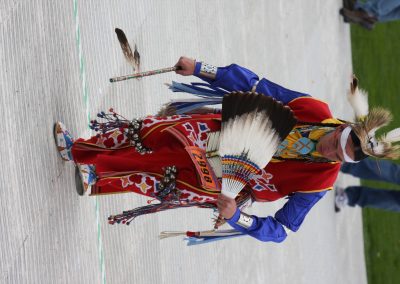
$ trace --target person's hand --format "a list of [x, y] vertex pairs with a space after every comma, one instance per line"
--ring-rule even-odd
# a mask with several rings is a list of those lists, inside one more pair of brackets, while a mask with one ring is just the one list
[[220, 214], [221, 215], [226, 219], [228, 219], [232, 218], [237, 209], [236, 201], [235, 200], [225, 196], [223, 194], [219, 194], [217, 202], [217, 206]]
[[192, 59], [187, 57], [181, 56], [178, 61], [175, 65], [176, 67], [180, 67], [179, 69], [175, 71], [178, 74], [185, 76], [193, 75], [195, 68], [195, 63], [196, 63], [195, 59]]

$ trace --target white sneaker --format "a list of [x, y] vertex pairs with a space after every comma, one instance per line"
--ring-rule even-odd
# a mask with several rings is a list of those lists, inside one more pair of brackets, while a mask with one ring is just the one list
[[343, 187], [335, 186], [335, 212], [340, 212], [340, 210], [348, 205], [348, 197]]

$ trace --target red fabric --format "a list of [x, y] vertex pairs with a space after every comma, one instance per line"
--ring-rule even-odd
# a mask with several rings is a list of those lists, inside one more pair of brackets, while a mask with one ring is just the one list
[[296, 116], [298, 120], [310, 122], [320, 122], [324, 120], [332, 117], [329, 107], [325, 102], [316, 99], [312, 97], [300, 97], [295, 99], [288, 103], [288, 106], [292, 109]]
[[78, 139], [72, 147], [72, 152], [75, 162], [95, 165], [96, 173], [98, 179], [92, 190], [92, 195], [133, 192], [153, 197], [155, 185], [162, 179], [164, 167], [174, 165], [178, 168], [177, 181], [177, 187], [182, 193], [180, 197], [182, 201], [214, 202], [217, 196], [216, 190], [209, 190], [202, 188], [198, 180], [194, 164], [183, 146], [191, 145], [198, 146], [205, 145], [208, 131], [216, 131], [220, 129], [220, 115], [209, 114], [211, 115], [174, 116], [166, 119], [161, 119], [150, 117], [144, 120], [141, 132], [142, 141], [145, 146], [153, 150], [153, 153], [142, 155], [136, 152], [134, 147], [130, 146], [125, 136], [117, 130], [98, 137], [94, 136], [88, 140]]
[[268, 185], [261, 190], [257, 190], [256, 184], [261, 182], [256, 178], [252, 181], [253, 195], [257, 201], [273, 201], [288, 195], [290, 193], [299, 191], [304, 192], [308, 192], [319, 191], [331, 188], [337, 177], [340, 167], [340, 163], [305, 163], [297, 161], [283, 161], [285, 162], [270, 163], [264, 170], [270, 175], [270, 179], [265, 179]]
[[[163, 173], [163, 167], [176, 165], [178, 169], [177, 182], [177, 188], [182, 192], [181, 200], [204, 202], [215, 202], [218, 192], [202, 188], [196, 173], [195, 167], [189, 155], [183, 147], [188, 146], [205, 147], [208, 132], [220, 130], [220, 114], [203, 114], [201, 115], [187, 115], [162, 118], [149, 117], [144, 120], [141, 132], [142, 141], [145, 146], [152, 149], [154, 153], [143, 155], [139, 154], [131, 147], [123, 134], [117, 131], [106, 134], [99, 138], [93, 137], [88, 140], [79, 139], [73, 144], [72, 153], [75, 161], [79, 163], [94, 164], [98, 178], [96, 185], [92, 187], [92, 194], [108, 194], [126, 192], [133, 192], [145, 195], [150, 197], [154, 195], [155, 184], [161, 181]], [[285, 161], [276, 163], [270, 163], [259, 175], [255, 176], [250, 185], [254, 199], [261, 201], [273, 201], [296, 191], [317, 191], [326, 189], [332, 186], [340, 168], [340, 163], [306, 163], [294, 161]], [[319, 122], [332, 116], [328, 107], [325, 103], [309, 97], [297, 99], [289, 103], [297, 118], [304, 121]]]

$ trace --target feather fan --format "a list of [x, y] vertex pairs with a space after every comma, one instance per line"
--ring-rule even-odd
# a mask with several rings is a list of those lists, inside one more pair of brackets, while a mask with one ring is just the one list
[[234, 199], [242, 189], [257, 172], [266, 166], [276, 151], [279, 145], [286, 137], [295, 125], [296, 120], [291, 110], [279, 102], [268, 96], [252, 93], [234, 92], [224, 96], [222, 104], [222, 121], [219, 152], [222, 159], [222, 194]]
[[207, 141], [206, 151], [206, 155], [207, 159], [215, 174], [218, 178], [222, 178], [222, 171], [221, 160], [219, 154], [220, 131], [216, 131], [218, 132], [213, 132], [209, 134]]

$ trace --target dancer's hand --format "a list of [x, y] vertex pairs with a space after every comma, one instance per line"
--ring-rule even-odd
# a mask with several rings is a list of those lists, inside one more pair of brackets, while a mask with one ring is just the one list
[[225, 196], [222, 194], [221, 193], [218, 197], [217, 204], [220, 215], [222, 215], [225, 219], [229, 219], [232, 218], [237, 209], [236, 201], [235, 200]]
[[196, 63], [195, 59], [192, 59], [187, 57], [181, 56], [175, 66], [179, 67], [181, 68], [175, 71], [178, 74], [185, 76], [193, 75], [195, 68], [195, 63]]

